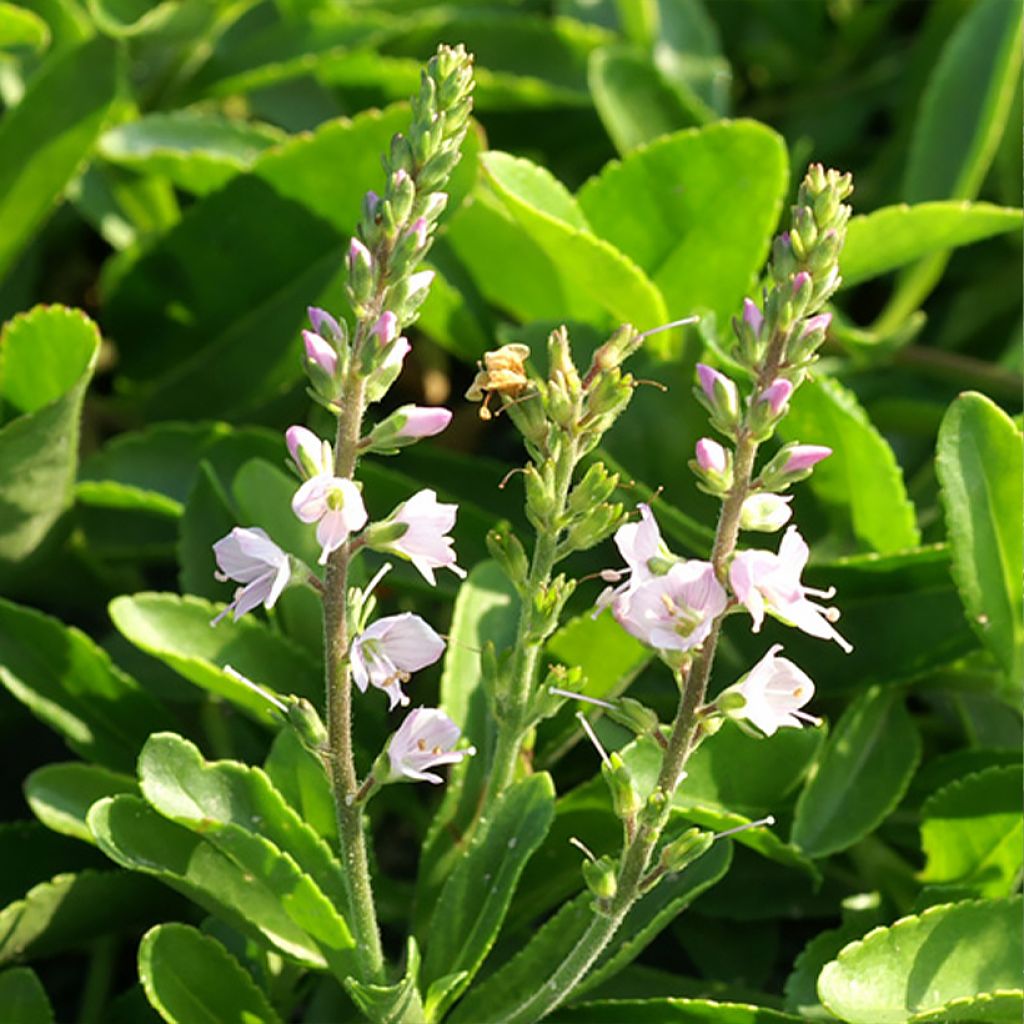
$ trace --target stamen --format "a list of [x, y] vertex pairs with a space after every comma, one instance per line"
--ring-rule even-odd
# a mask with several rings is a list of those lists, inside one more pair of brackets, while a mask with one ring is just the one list
[[283, 713], [287, 713], [289, 707], [275, 695], [252, 681], [246, 677], [229, 665], [224, 665], [222, 671], [237, 681], [241, 683], [261, 696]]
[[596, 857], [582, 841], [575, 837], [570, 837], [568, 841], [569, 843], [582, 851], [588, 858], [592, 862], [596, 862]]
[[773, 816], [769, 815], [764, 818], [741, 825], [716, 834], [714, 838], [719, 839], [743, 832], [755, 828], [765, 826], [771, 826], [775, 824], [775, 820]]
[[582, 712], [577, 711], [576, 716], [579, 720], [584, 731], [598, 752], [603, 762], [607, 763], [609, 759], [607, 754], [591, 725]]
[[825, 618], [831, 623], [837, 622], [841, 616], [839, 609], [833, 606], [825, 609], [824, 614]]
[[372, 578], [363, 593], [363, 599], [364, 603], [374, 590], [381, 580], [393, 567], [390, 562], [385, 562], [378, 571]]
[[700, 318], [697, 314], [671, 322], [644, 332], [639, 335], [640, 338], [646, 338], [670, 329], [699, 322]]
[[816, 726], [820, 725], [822, 723], [822, 719], [800, 710], [794, 710], [790, 712], [793, 716], [806, 721]]
[[547, 691], [552, 694], [582, 701], [609, 709], [614, 709], [615, 705], [606, 701], [556, 687], [550, 686]]
[[813, 596], [828, 600], [832, 599], [836, 594], [836, 589], [833, 585], [826, 590], [822, 590], [813, 588], [803, 587], [804, 594]]

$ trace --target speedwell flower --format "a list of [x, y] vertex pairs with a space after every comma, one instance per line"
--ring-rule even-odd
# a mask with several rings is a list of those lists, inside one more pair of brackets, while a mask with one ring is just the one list
[[[722, 694], [719, 701], [727, 707], [726, 714], [749, 721], [767, 736], [771, 736], [781, 727], [801, 727], [802, 723], [818, 724], [818, 719], [800, 710], [814, 695], [814, 683], [793, 661], [777, 656], [783, 645], [775, 644], [741, 680]], [[734, 709], [728, 707], [732, 702], [727, 699], [738, 695], [743, 701]]]
[[349, 534], [362, 528], [366, 523], [368, 517], [360, 491], [351, 480], [323, 473], [309, 479], [299, 487], [292, 500], [292, 509], [299, 519], [307, 523], [317, 522], [316, 537], [322, 548], [319, 564], [326, 564], [329, 556], [347, 540]]
[[350, 654], [353, 678], [360, 691], [365, 692], [370, 684], [386, 692], [389, 698], [389, 710], [393, 710], [398, 704], [407, 705], [410, 701], [402, 689], [402, 684], [408, 681], [412, 673], [438, 661], [446, 647], [444, 641], [420, 616], [407, 612], [375, 620], [353, 641]]
[[454, 750], [462, 732], [442, 710], [434, 708], [417, 708], [410, 712], [387, 745], [392, 781], [403, 777], [418, 781], [428, 781], [435, 784], [443, 783], [442, 777], [428, 770], [441, 765], [458, 763], [465, 757], [475, 753], [473, 746], [462, 750]]
[[467, 573], [457, 565], [452, 538], [446, 535], [454, 526], [458, 508], [457, 504], [439, 503], [435, 490], [424, 488], [399, 506], [388, 519], [388, 524], [402, 524], [406, 528], [398, 538], [388, 543], [382, 548], [409, 560], [432, 586], [436, 583], [434, 569], [447, 568], [463, 579]]
[[607, 587], [599, 596], [596, 603], [597, 612], [609, 606], [618, 598], [631, 592], [653, 576], [650, 564], [653, 559], [667, 560], [672, 557], [663, 541], [657, 522], [648, 504], [642, 503], [637, 506], [640, 514], [640, 521], [623, 524], [615, 533], [614, 541], [628, 568], [621, 570], [604, 570], [600, 575], [606, 582], [617, 583], [625, 577], [618, 587]]
[[236, 620], [262, 603], [268, 609], [272, 608], [289, 582], [291, 571], [289, 556], [270, 539], [266, 532], [257, 527], [247, 528], [236, 527], [227, 535], [212, 545], [219, 571], [213, 575], [221, 582], [232, 580], [245, 585], [236, 589], [233, 600], [210, 624], [215, 625], [230, 612]]

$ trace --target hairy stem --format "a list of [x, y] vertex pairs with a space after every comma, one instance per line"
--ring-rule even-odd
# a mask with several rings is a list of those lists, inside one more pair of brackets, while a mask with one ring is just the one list
[[[332, 553], [327, 565], [324, 599], [324, 629], [329, 757], [328, 766], [334, 797], [351, 921], [365, 981], [383, 981], [384, 962], [373, 897], [361, 807], [357, 802], [359, 786], [353, 754], [350, 668], [348, 658], [349, 642], [347, 616], [348, 569], [352, 552], [347, 543]], [[336, 438], [335, 475], [351, 479], [354, 474], [365, 404], [364, 380], [354, 371], [346, 382]]]

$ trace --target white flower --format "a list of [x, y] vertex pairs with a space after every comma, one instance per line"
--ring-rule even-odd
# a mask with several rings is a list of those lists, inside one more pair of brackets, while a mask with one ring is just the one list
[[271, 609], [290, 580], [291, 572], [289, 556], [270, 539], [266, 532], [257, 527], [249, 528], [236, 527], [227, 535], [212, 545], [219, 571], [214, 574], [221, 583], [231, 579], [245, 585], [236, 589], [233, 601], [210, 624], [215, 625], [231, 611], [235, 622], [244, 614], [261, 604]]
[[788, 507], [793, 496], [785, 496], [772, 493], [753, 493], [745, 498], [741, 507], [740, 523], [741, 529], [764, 532], [774, 532], [782, 528], [792, 516], [792, 510]]
[[651, 560], [657, 558], [665, 559], [672, 557], [662, 539], [658, 525], [648, 504], [642, 503], [637, 506], [641, 520], [623, 525], [615, 533], [614, 541], [627, 566], [626, 570], [604, 570], [600, 576], [607, 582], [617, 582], [627, 577], [618, 587], [608, 587], [598, 597], [596, 605], [597, 612], [612, 604], [616, 598], [627, 594], [654, 576], [650, 568]]
[[402, 684], [408, 681], [412, 673], [438, 661], [445, 648], [444, 640], [419, 616], [408, 612], [376, 620], [354, 639], [350, 654], [354, 681], [360, 690], [365, 693], [369, 684], [386, 691], [389, 698], [389, 710], [393, 710], [398, 704], [408, 705], [409, 699], [402, 690]]
[[461, 734], [460, 730], [442, 710], [434, 708], [418, 708], [409, 713], [388, 744], [388, 754], [390, 759], [392, 779], [405, 778], [439, 784], [444, 780], [440, 776], [427, 770], [440, 765], [457, 763], [465, 757], [475, 753], [472, 747], [457, 751], [453, 749]]
[[778, 554], [762, 550], [743, 551], [735, 556], [729, 570], [730, 584], [738, 600], [746, 606], [753, 619], [753, 632], [759, 633], [766, 611], [783, 622], [818, 638], [835, 640], [847, 654], [853, 648], [831, 625], [839, 613], [808, 600], [807, 595], [830, 598], [835, 591], [819, 591], [802, 586], [800, 578], [810, 552], [795, 526], [790, 526], [783, 537]]
[[701, 644], [710, 633], [714, 620], [725, 611], [728, 596], [715, 576], [713, 566], [707, 562], [692, 560], [675, 563], [664, 576], [652, 576], [613, 599], [613, 614], [623, 628], [649, 646], [659, 650], [687, 651]]
[[362, 528], [367, 520], [367, 513], [359, 490], [351, 480], [326, 474], [321, 474], [313, 477], [301, 485], [293, 497], [292, 508], [298, 518], [307, 523], [317, 522], [316, 537], [322, 548], [319, 564], [326, 564], [330, 554], [346, 541], [349, 534]]
[[457, 566], [452, 537], [446, 535], [454, 526], [458, 508], [456, 504], [438, 503], [435, 490], [427, 489], [418, 492], [397, 508], [387, 522], [403, 524], [407, 527], [402, 535], [386, 545], [386, 549], [409, 560], [431, 585], [435, 584], [434, 568], [447, 568], [461, 578], [466, 576], [465, 571]]
[[815, 689], [812, 680], [790, 660], [776, 656], [783, 646], [777, 644], [771, 648], [747, 675], [724, 693], [741, 695], [744, 702], [741, 707], [726, 712], [731, 716], [747, 719], [768, 737], [782, 727], [801, 727], [803, 721], [817, 725], [819, 720], [800, 710], [813, 697]]

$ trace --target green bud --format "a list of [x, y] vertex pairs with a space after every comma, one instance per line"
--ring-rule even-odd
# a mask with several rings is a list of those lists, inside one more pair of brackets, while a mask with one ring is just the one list
[[676, 839], [666, 845], [661, 852], [660, 862], [664, 867], [666, 872], [675, 873], [680, 871], [695, 861], [709, 850], [714, 841], [714, 834], [695, 828], [690, 828]]
[[587, 470], [583, 477], [575, 486], [569, 496], [568, 507], [571, 514], [578, 515], [595, 506], [608, 500], [614, 492], [619, 482], [619, 474], [609, 474], [604, 464], [596, 461]]
[[612, 753], [607, 761], [603, 762], [601, 769], [611, 793], [613, 806], [616, 816], [623, 820], [633, 819], [642, 808], [644, 804], [630, 771], [618, 753]]
[[389, 176], [388, 187], [388, 200], [391, 204], [396, 222], [405, 224], [410, 218], [413, 206], [417, 196], [416, 185], [410, 175], [403, 170], [398, 170]]
[[520, 590], [525, 587], [529, 571], [529, 562], [522, 544], [515, 535], [508, 522], [504, 521], [487, 533], [486, 540], [488, 551], [499, 564], [512, 583]]
[[295, 732], [301, 743], [308, 749], [315, 752], [326, 747], [328, 740], [328, 732], [317, 711], [307, 699], [301, 697], [289, 696], [283, 699], [288, 708], [285, 714], [286, 722]]
[[660, 729], [660, 722], [656, 713], [652, 710], [633, 698], [623, 697], [618, 700], [613, 709], [609, 709], [606, 713], [612, 720], [629, 729], [638, 737], [655, 733]]
[[546, 396], [546, 408], [551, 421], [564, 428], [568, 428], [575, 424], [577, 417], [577, 407], [563, 377], [557, 373], [552, 375], [548, 382], [545, 390]]
[[597, 545], [617, 529], [625, 517], [623, 505], [603, 503], [594, 507], [570, 527], [565, 542], [566, 551], [580, 551], [587, 550]]
[[420, 172], [419, 178], [420, 186], [425, 189], [434, 189], [445, 181], [461, 158], [461, 152], [457, 149], [437, 153], [426, 161]]
[[533, 639], [544, 639], [556, 628], [564, 605], [575, 588], [577, 582], [567, 579], [564, 574], [560, 574], [548, 584], [539, 588], [533, 596], [534, 614], [531, 635]]
[[372, 550], [386, 552], [390, 550], [391, 546], [405, 534], [409, 528], [407, 523], [389, 520], [373, 523], [365, 529], [362, 535], [362, 539], [367, 547]]
[[525, 472], [526, 512], [531, 523], [539, 530], [545, 530], [551, 528], [551, 521], [555, 508], [555, 498], [550, 463], [545, 463], [540, 473], [532, 463], [527, 465]]
[[582, 867], [582, 873], [588, 889], [600, 900], [607, 900], [613, 898], [617, 892], [617, 864], [613, 859], [607, 856], [603, 856], [596, 860], [584, 860]]

